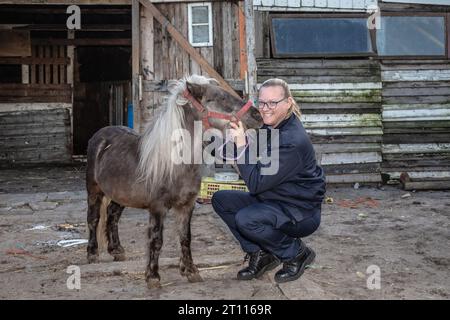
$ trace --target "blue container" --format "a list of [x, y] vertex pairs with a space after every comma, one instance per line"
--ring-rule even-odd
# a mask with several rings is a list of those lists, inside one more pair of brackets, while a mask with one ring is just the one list
[[129, 128], [133, 128], [133, 105], [130, 103], [127, 108], [127, 125]]

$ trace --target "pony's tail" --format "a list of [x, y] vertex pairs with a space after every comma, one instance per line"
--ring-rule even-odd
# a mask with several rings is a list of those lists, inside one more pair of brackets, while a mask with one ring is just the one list
[[110, 205], [111, 200], [105, 196], [103, 196], [102, 201], [100, 208], [100, 215], [99, 220], [96, 231], [96, 235], [98, 246], [99, 253], [101, 251], [106, 251], [107, 249], [108, 244], [107, 233], [106, 235], [107, 229], [107, 210], [109, 203]]

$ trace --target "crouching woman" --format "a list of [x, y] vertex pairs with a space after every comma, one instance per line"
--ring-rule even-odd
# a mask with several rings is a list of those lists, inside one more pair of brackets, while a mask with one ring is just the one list
[[257, 107], [263, 119], [264, 124], [261, 129], [267, 129], [269, 137], [272, 130], [278, 130], [279, 141], [273, 149], [270, 142], [266, 144], [270, 155], [277, 153], [278, 171], [271, 174], [264, 174], [265, 165], [258, 161], [253, 164], [250, 160], [248, 142], [242, 124], [231, 123], [231, 130], [237, 150], [237, 154], [243, 153], [247, 160], [237, 162], [237, 167], [250, 192], [224, 190], [216, 192], [212, 199], [213, 208], [229, 228], [234, 236], [239, 242], [249, 261], [248, 265], [237, 273], [238, 280], [250, 280], [258, 277], [282, 264], [282, 268], [275, 274], [275, 281], [279, 283], [296, 280], [303, 274], [305, 267], [314, 261], [315, 252], [301, 240], [317, 231], [321, 221], [321, 206], [326, 190], [325, 176], [321, 167], [317, 164], [312, 144], [300, 120], [300, 111], [286, 82], [280, 79], [270, 79], [263, 83], [259, 91]]

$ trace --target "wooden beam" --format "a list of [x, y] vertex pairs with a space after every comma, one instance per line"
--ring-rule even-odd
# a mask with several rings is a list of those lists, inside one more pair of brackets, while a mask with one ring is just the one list
[[[105, 32], [109, 32], [126, 31], [131, 29], [131, 26], [127, 24], [105, 24], [91, 25], [83, 24], [82, 30], [80, 30], [84, 32], [89, 31], [101, 32], [99, 31]], [[64, 24], [31, 24], [29, 25], [24, 25], [11, 28], [14, 30], [21, 30], [50, 31], [67, 31], [67, 26]]]
[[[148, 92], [168, 92], [170, 87], [176, 84], [178, 80], [179, 79], [171, 79], [169, 80], [143, 80], [142, 85], [142, 87], [143, 93]], [[239, 91], [244, 91], [244, 81], [240, 79], [226, 79], [227, 82], [232, 86], [234, 90]]]
[[403, 189], [408, 191], [415, 190], [450, 190], [450, 178], [449, 180], [433, 181], [428, 181], [408, 182], [402, 183], [403, 187]]
[[[70, 60], [70, 64], [68, 65], [67, 66], [67, 83], [69, 84], [73, 84], [74, 66], [74, 61], [73, 63], [74, 57], [74, 49], [75, 49], [73, 45], [71, 45], [67, 47], [67, 58], [71, 59]], [[68, 33], [68, 40], [74, 40], [75, 34], [74, 30], [69, 30]]]
[[246, 0], [244, 8], [245, 8], [246, 35], [247, 49], [247, 58], [248, 68], [247, 72], [248, 86], [248, 93], [249, 99], [255, 100], [257, 93], [257, 67], [256, 60], [254, 55], [255, 41], [254, 35], [255, 35], [254, 17], [253, 4], [253, 0]]
[[140, 4], [138, 0], [132, 0], [132, 93], [133, 115], [133, 128], [136, 132], [140, 133], [141, 121], [141, 115], [139, 93], [140, 90], [139, 85], [140, 59]]
[[156, 20], [162, 25], [163, 29], [167, 30], [175, 41], [186, 51], [187, 51], [192, 58], [212, 77], [216, 79], [223, 88], [231, 94], [235, 96], [241, 98], [233, 89], [213, 67], [197, 52], [183, 36], [161, 13], [153, 4], [150, 0], [140, 0], [141, 4], [149, 8], [153, 15]]
[[67, 58], [43, 57], [45, 58], [31, 57], [0, 57], [0, 64], [56, 64], [56, 65], [60, 64], [64, 65], [69, 63], [69, 59]]
[[239, 41], [240, 63], [240, 79], [244, 79], [246, 75], [247, 69], [248, 71], [247, 57], [246, 38], [245, 25], [244, 2], [245, 1], [239, 1], [238, 6], [238, 10], [239, 37]]
[[79, 46], [131, 46], [131, 39], [100, 39], [96, 38], [86, 39], [38, 39], [36, 38], [31, 40], [32, 45], [48, 45]]
[[27, 64], [23, 64], [22, 67], [22, 83], [24, 84], [28, 84], [29, 82], [30, 70], [28, 65]]
[[28, 5], [53, 5], [57, 4], [64, 5], [119, 5], [130, 5], [131, 0], [48, 0], [44, 1], [34, 0], [0, 0], [0, 4]]
[[[143, 81], [150, 80], [154, 80], [155, 75], [154, 62], [154, 19], [151, 11], [146, 6], [140, 6], [140, 57], [140, 72]], [[140, 103], [140, 109], [142, 115], [141, 122], [148, 122], [149, 118], [154, 116], [154, 93], [152, 92], [142, 90], [142, 99]]]

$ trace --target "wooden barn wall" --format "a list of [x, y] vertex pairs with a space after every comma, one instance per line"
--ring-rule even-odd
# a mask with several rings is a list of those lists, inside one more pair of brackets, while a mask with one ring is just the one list
[[24, 58], [0, 58], [0, 64], [22, 64], [22, 83], [0, 83], [0, 165], [27, 163], [58, 162], [65, 162], [70, 160], [71, 154], [71, 126], [72, 88], [67, 82], [67, 67], [69, 60], [64, 46], [41, 46], [33, 45], [32, 50], [32, 56]]
[[[71, 122], [69, 105], [52, 103], [39, 105], [13, 104], [9, 111], [1, 112], [2, 106], [5, 110], [6, 104], [0, 104], [0, 166], [15, 164], [28, 163], [36, 163], [67, 162], [71, 160], [70, 128]], [[38, 108], [37, 111], [30, 107]]]
[[[153, 103], [141, 106], [143, 127], [151, 120], [167, 96], [167, 81], [179, 79], [189, 74], [199, 74], [208, 76], [194, 60], [190, 58], [189, 54], [181, 48], [166, 30], [162, 30], [161, 24], [154, 20], [154, 81], [164, 83], [158, 90], [143, 87], [145, 91], [152, 91]], [[213, 46], [195, 48], [225, 79], [240, 79], [240, 61], [238, 7], [238, 2], [220, 1], [213, 1], [212, 6], [213, 36]], [[188, 39], [188, 8], [186, 3], [154, 3], [161, 12], [186, 39]]]
[[412, 179], [437, 179], [450, 177], [450, 64], [448, 60], [384, 60], [381, 65], [383, 86], [382, 95], [382, 103], [383, 126], [384, 130], [382, 152], [383, 159], [382, 172], [389, 174], [394, 179], [399, 178], [400, 172], [407, 172]]
[[[429, 59], [425, 60], [413, 59], [385, 59], [380, 61], [382, 73], [382, 105], [383, 135], [382, 154], [383, 158], [382, 171], [392, 179], [399, 179], [401, 172], [407, 172], [413, 181], [427, 181], [446, 180], [450, 178], [450, 60]], [[441, 13], [450, 12], [450, 6], [422, 4], [380, 2], [381, 12], [411, 13], [430, 12]]]
[[278, 77], [287, 81], [294, 97], [299, 104], [302, 114], [302, 122], [310, 136], [315, 148], [318, 162], [322, 165], [326, 173], [327, 181], [332, 183], [377, 182], [381, 181], [380, 175], [382, 130], [381, 111], [381, 74], [378, 62], [367, 59], [345, 59], [341, 60], [333, 59], [324, 60], [292, 59], [257, 59], [258, 67], [258, 84], [272, 77]]

